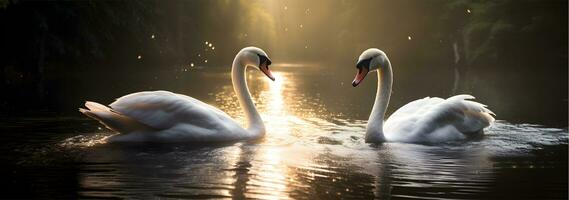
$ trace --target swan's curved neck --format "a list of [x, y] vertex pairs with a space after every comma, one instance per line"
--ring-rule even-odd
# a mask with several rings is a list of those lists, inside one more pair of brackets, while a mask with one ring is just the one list
[[246, 65], [244, 65], [239, 55], [233, 60], [232, 71], [232, 79], [233, 87], [237, 95], [240, 105], [243, 109], [245, 113], [247, 120], [247, 129], [253, 136], [257, 136], [265, 133], [265, 128], [262, 120], [259, 114], [251, 97], [246, 81]]
[[385, 114], [387, 109], [390, 98], [392, 85], [392, 71], [391, 64], [388, 59], [385, 66], [379, 68], [378, 73], [378, 84], [376, 96], [373, 108], [369, 118], [367, 127], [365, 141], [375, 143], [380, 142], [384, 142], [385, 138], [383, 130], [383, 126]]

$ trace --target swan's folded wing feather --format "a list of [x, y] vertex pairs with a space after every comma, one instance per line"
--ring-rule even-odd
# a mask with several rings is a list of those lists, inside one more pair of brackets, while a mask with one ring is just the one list
[[431, 108], [422, 118], [418, 123], [424, 125], [417, 131], [430, 132], [430, 129], [436, 129], [448, 125], [452, 125], [459, 131], [463, 133], [472, 133], [477, 132], [489, 126], [494, 120], [492, 116], [494, 113], [488, 109], [483, 104], [469, 100], [467, 99], [474, 99], [474, 97], [470, 95], [456, 95], [445, 100], [439, 104]]
[[408, 103], [400, 108], [390, 115], [388, 119], [384, 122], [384, 130], [388, 135], [385, 136], [390, 138], [391, 140], [398, 138], [398, 139], [405, 138], [414, 131], [419, 124], [425, 114], [430, 111], [433, 107], [443, 102], [444, 99], [436, 97], [426, 97]]
[[232, 120], [229, 116], [220, 110], [214, 107], [188, 96], [173, 93], [166, 91], [152, 91], [150, 92], [140, 92], [127, 95], [118, 99], [110, 105], [113, 110], [138, 121], [144, 124], [157, 129], [167, 129], [172, 127], [181, 123], [186, 123], [196, 125], [207, 128], [214, 128], [220, 125], [222, 121]]
[[390, 121], [395, 120], [393, 121], [398, 121], [398, 119], [401, 119], [406, 118], [409, 116], [414, 116], [419, 115], [427, 111], [432, 107], [444, 101], [444, 99], [436, 97], [424, 97], [426, 98], [416, 100], [408, 103], [397, 110], [393, 113], [392, 113], [388, 119]]
[[385, 123], [384, 128], [389, 139], [395, 141], [443, 141], [448, 139], [464, 137], [462, 134], [475, 133], [490, 125], [494, 121], [493, 114], [486, 106], [480, 103], [468, 100], [469, 99], [474, 99], [474, 97], [469, 95], [457, 95], [447, 99], [435, 98], [424, 98], [409, 103], [393, 113]]

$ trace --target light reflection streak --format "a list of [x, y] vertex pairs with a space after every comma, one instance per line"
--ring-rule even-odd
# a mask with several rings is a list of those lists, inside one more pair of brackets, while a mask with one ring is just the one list
[[265, 90], [261, 94], [263, 100], [267, 102], [265, 108], [266, 109], [262, 111], [265, 124], [267, 128], [267, 133], [273, 136], [277, 137], [281, 137], [290, 133], [290, 127], [289, 123], [287, 119], [289, 115], [285, 107], [286, 106], [284, 92], [285, 84], [291, 84], [289, 80], [283, 75], [279, 72], [275, 72], [273, 75], [275, 76], [275, 81], [265, 80]]
[[266, 102], [265, 109], [261, 111], [267, 128], [267, 138], [259, 157], [257, 161], [258, 163], [253, 172], [258, 175], [250, 183], [252, 189], [247, 197], [269, 199], [281, 199], [287, 197], [287, 177], [289, 176], [287, 170], [288, 166], [282, 162], [284, 152], [278, 145], [281, 140], [286, 141], [288, 135], [291, 131], [287, 118], [288, 114], [285, 107], [286, 103], [286, 98], [284, 92], [285, 87], [291, 87], [284, 84], [293, 84], [282, 72], [274, 72], [275, 81], [270, 81], [263, 77], [264, 87], [260, 95], [263, 102]]
[[276, 80], [268, 84], [268, 88], [270, 93], [268, 109], [270, 116], [281, 116], [285, 114], [284, 109], [284, 100], [283, 91], [284, 85], [287, 81], [285, 77], [278, 72], [276, 72], [273, 74]]

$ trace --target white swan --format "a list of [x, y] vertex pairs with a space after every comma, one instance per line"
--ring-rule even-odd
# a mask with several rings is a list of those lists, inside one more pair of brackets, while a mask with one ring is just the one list
[[357, 66], [358, 71], [352, 84], [355, 88], [362, 81], [369, 72], [377, 71], [378, 77], [378, 86], [374, 105], [368, 121], [365, 139], [367, 143], [375, 143], [388, 141], [403, 142], [438, 142], [464, 139], [468, 137], [483, 134], [483, 129], [489, 126], [495, 119], [491, 116], [495, 114], [487, 109], [485, 105], [469, 100], [475, 98], [470, 95], [458, 95], [445, 99], [434, 97], [432, 98], [428, 97], [410, 102], [396, 111], [384, 122], [384, 116], [390, 99], [392, 83], [392, 71], [391, 64], [385, 53], [378, 49], [372, 48], [363, 52], [358, 59]]
[[120, 133], [108, 139], [111, 142], [218, 142], [255, 139], [265, 134], [265, 129], [262, 119], [257, 111], [248, 89], [245, 76], [246, 68], [250, 66], [260, 70], [274, 82], [274, 78], [269, 68], [271, 61], [262, 49], [254, 47], [245, 47], [237, 54], [232, 65], [232, 81], [234, 89], [247, 118], [248, 125], [245, 130], [229, 116], [221, 110], [188, 96], [165, 91], [152, 91], [129, 94], [118, 99], [108, 107], [94, 102], [85, 102], [86, 109], [80, 108], [79, 111], [92, 118], [97, 120], [108, 128]]

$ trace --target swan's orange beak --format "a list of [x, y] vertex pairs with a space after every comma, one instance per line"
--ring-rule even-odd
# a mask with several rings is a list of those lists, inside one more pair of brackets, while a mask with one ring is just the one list
[[269, 64], [266, 62], [262, 63], [259, 67], [259, 68], [267, 77], [273, 81], [275, 81], [274, 75], [273, 77], [271, 70], [270, 72], [269, 68]]
[[363, 67], [361, 69], [360, 67], [352, 83], [352, 86], [355, 87], [360, 84], [368, 73], [369, 70], [367, 68]]

